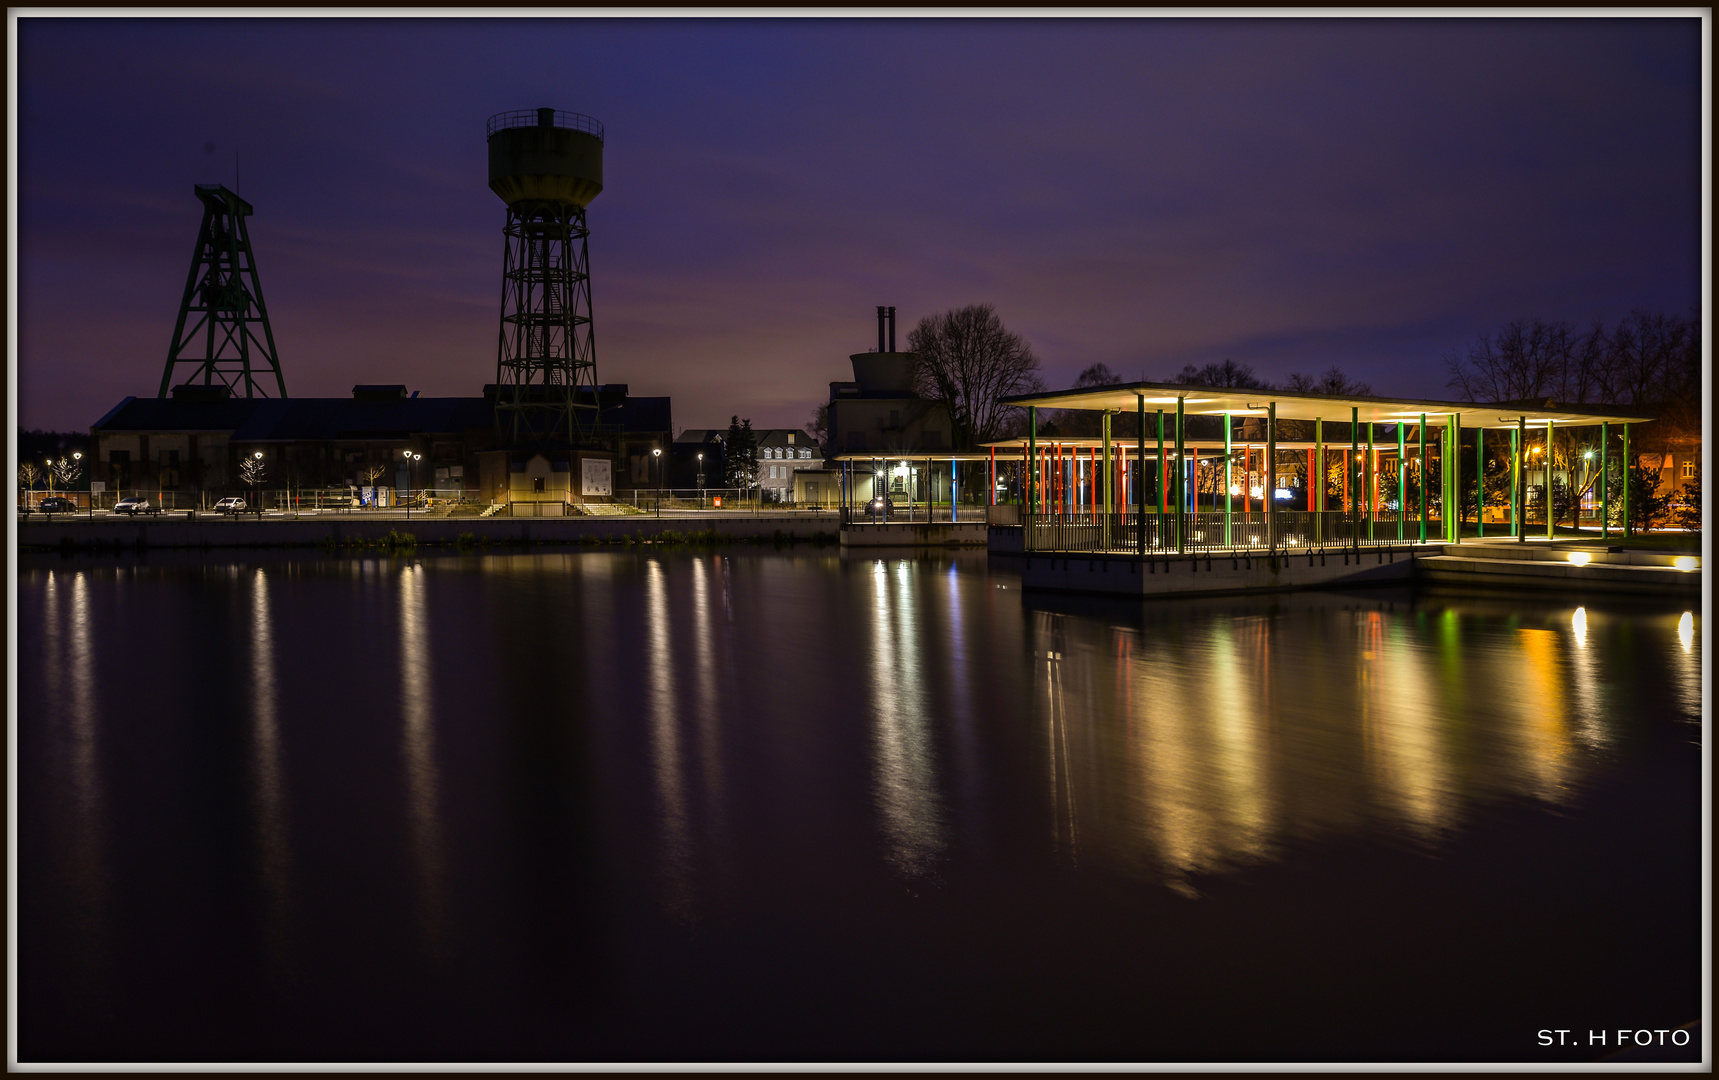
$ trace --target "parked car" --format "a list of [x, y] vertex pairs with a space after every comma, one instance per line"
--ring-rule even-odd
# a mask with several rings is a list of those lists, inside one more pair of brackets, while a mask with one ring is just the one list
[[245, 498], [233, 496], [221, 499], [215, 505], [214, 509], [218, 512], [236, 514], [245, 510], [247, 505]]
[[877, 496], [867, 503], [864, 511], [867, 515], [888, 518], [892, 513], [895, 505], [892, 500], [885, 496]]
[[114, 507], [114, 513], [134, 516], [139, 513], [152, 514], [159, 514], [159, 507], [152, 506], [147, 497], [139, 496], [129, 496], [119, 500]]
[[70, 499], [58, 496], [50, 496], [40, 501], [36, 508], [41, 513], [57, 513], [70, 512], [76, 510], [76, 506]]

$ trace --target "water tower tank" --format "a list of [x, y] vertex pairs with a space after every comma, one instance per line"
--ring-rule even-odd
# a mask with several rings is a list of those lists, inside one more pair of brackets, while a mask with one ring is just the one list
[[542, 108], [534, 110], [509, 112], [490, 117], [488, 125], [489, 187], [509, 205], [535, 200], [562, 203], [584, 208], [603, 189], [603, 125], [584, 114]]

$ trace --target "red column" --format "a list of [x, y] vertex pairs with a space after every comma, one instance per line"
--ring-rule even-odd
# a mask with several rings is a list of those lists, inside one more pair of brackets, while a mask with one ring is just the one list
[[1348, 450], [1340, 450], [1343, 463], [1343, 487], [1342, 492], [1343, 506], [1346, 512], [1350, 509], [1349, 484], [1350, 463], [1347, 458]]
[[990, 483], [990, 494], [987, 505], [996, 505], [996, 449], [994, 445], [990, 449], [989, 477]]

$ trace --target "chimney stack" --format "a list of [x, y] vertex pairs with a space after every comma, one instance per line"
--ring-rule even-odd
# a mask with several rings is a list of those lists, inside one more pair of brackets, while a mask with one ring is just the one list
[[888, 312], [888, 328], [889, 352], [894, 353], [896, 350], [895, 332], [896, 328], [896, 310], [894, 306], [889, 306], [887, 310]]
[[880, 354], [885, 351], [886, 325], [886, 317], [887, 307], [880, 305], [877, 308], [878, 332], [878, 341], [877, 350]]

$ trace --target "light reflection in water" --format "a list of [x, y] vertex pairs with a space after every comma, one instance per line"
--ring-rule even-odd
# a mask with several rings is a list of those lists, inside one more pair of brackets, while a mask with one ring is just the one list
[[403, 754], [405, 762], [412, 855], [417, 878], [417, 899], [420, 929], [431, 953], [440, 951], [446, 932], [445, 874], [439, 811], [439, 772], [436, 760], [434, 700], [430, 645], [430, 619], [427, 611], [425, 570], [421, 564], [404, 567], [400, 579], [400, 627], [401, 695], [403, 714]]
[[1585, 648], [1587, 643], [1588, 623], [1586, 609], [1578, 606], [1572, 617], [1572, 627], [1575, 641], [1578, 647]]
[[903, 561], [893, 575], [887, 564], [880, 559], [873, 574], [871, 695], [874, 755], [874, 797], [881, 815], [891, 863], [903, 874], [914, 878], [929, 873], [944, 844], [944, 825], [936, 788], [921, 673], [912, 568]]
[[1568, 797], [1575, 760], [1566, 673], [1559, 654], [1562, 635], [1550, 629], [1522, 628], [1517, 631], [1522, 653], [1509, 666], [1517, 670], [1497, 672], [1496, 678], [1487, 683], [1514, 684], [1518, 689], [1509, 699], [1514, 708], [1515, 732], [1524, 745], [1518, 759], [1533, 778], [1532, 794], [1547, 801], [1562, 802]]
[[691, 845], [676, 702], [670, 617], [666, 574], [661, 560], [651, 559], [646, 563], [645, 576], [648, 637], [647, 661], [652, 755], [660, 808], [661, 847], [665, 908], [683, 919], [692, 918]]
[[[716, 653], [716, 640], [725, 632], [726, 620], [718, 620], [715, 606], [711, 601], [710, 575], [723, 576], [722, 563], [718, 557], [700, 557], [692, 559], [694, 651], [697, 686], [697, 730], [702, 780], [702, 818], [709, 845], [718, 852], [727, 847], [725, 788], [721, 741], [721, 721], [719, 671]], [[718, 858], [715, 864], [725, 866], [726, 860]]]
[[[84, 977], [92, 977], [105, 949], [107, 922], [107, 884], [101, 779], [98, 756], [98, 722], [94, 699], [93, 629], [88, 576], [83, 570], [67, 575], [48, 572], [45, 593], [44, 628], [48, 683], [56, 687], [57, 711], [64, 724], [72, 802], [66, 821], [69, 833], [66, 851], [70, 879], [74, 884], [72, 911], [78, 927], [77, 955]], [[61, 597], [61, 583], [69, 577], [69, 597]], [[61, 621], [61, 605], [69, 600], [69, 617]]]
[[1678, 623], [1678, 635], [1681, 646], [1686, 654], [1692, 652], [1694, 637], [1694, 629], [1692, 612], [1686, 611], [1681, 616]]
[[[1616, 739], [1602, 706], [1602, 652], [1563, 630], [1503, 625], [1449, 610], [1422, 618], [1382, 610], [1345, 610], [1339, 618], [1352, 632], [1286, 636], [1277, 614], [1173, 618], [1140, 631], [1096, 626], [1091, 619], [1032, 611], [1037, 766], [1049, 793], [1048, 816], [1053, 850], [1070, 856], [1078, 832], [1080, 862], [1133, 864], [1184, 895], [1196, 896], [1195, 878], [1272, 857], [1287, 839], [1360, 826], [1383, 807], [1395, 830], [1430, 844], [1459, 828], [1472, 801], [1521, 795], [1567, 804], [1592, 761], [1581, 751]], [[1113, 678], [1109, 664], [1126, 668], [1126, 678]]]
[[285, 958], [290, 873], [285, 798], [277, 708], [278, 697], [268, 585], [265, 571], [259, 567], [252, 573], [251, 678], [252, 700], [252, 781], [259, 861], [265, 895], [267, 939], [276, 962]]
[[1425, 659], [1406, 639], [1400, 623], [1387, 635], [1384, 614], [1374, 611], [1363, 615], [1366, 632], [1362, 657], [1366, 743], [1372, 781], [1388, 801], [1396, 805], [1409, 827], [1425, 840], [1456, 824], [1456, 776], [1443, 731], [1445, 716]]

